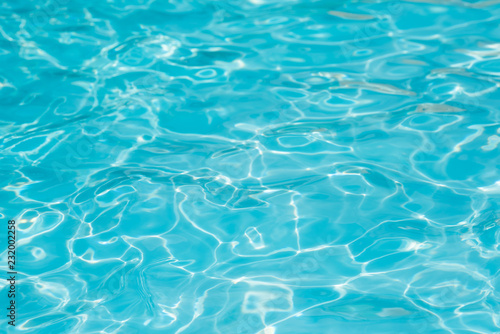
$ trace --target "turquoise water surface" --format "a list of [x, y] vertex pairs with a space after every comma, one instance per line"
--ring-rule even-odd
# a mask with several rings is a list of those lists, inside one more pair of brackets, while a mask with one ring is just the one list
[[9, 218], [17, 221], [17, 327], [9, 326], [2, 311], [0, 333], [75, 334], [164, 334], [261, 334], [500, 333], [500, 91], [500, 1], [445, 0], [365, 1], [261, 0], [88, 0], [6, 1], [0, 4], [0, 133], [2, 249], [1, 265], [2, 310], [7, 306], [6, 225]]

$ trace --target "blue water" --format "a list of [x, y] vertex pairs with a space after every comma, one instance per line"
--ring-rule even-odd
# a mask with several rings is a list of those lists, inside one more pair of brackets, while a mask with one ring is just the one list
[[[171, 0], [83, 0], [9, 1], [0, 4], [0, 104], [1, 220], [16, 219], [18, 230], [17, 326], [7, 326], [5, 314], [0, 317], [0, 332], [50, 334], [256, 333], [261, 334], [322, 333], [500, 333], [500, 126], [500, 2], [463, 0], [351, 1], [263, 0]], [[6, 243], [2, 240], [2, 310], [6, 304]]]

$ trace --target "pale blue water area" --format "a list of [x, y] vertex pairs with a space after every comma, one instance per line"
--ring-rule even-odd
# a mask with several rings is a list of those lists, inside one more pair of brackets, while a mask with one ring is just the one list
[[420, 333], [500, 333], [500, 154], [500, 1], [438, 0], [382, 1], [233, 0], [221, 1], [75, 0], [21, 1], [7, 0], [0, 4], [0, 133], [2, 249], [2, 309], [7, 306], [5, 226], [10, 218], [18, 224], [17, 257], [17, 326], [7, 326], [6, 310], [0, 319], [0, 333], [75, 334], [161, 334]]

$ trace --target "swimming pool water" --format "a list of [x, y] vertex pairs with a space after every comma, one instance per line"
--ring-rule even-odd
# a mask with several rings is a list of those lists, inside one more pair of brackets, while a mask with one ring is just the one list
[[[16, 219], [18, 226], [17, 326], [13, 329], [2, 315], [1, 333], [144, 333], [248, 333], [271, 334], [306, 333], [500, 333], [500, 212], [499, 208], [500, 78], [500, 1], [452, 0], [363, 1], [249, 0], [188, 0], [28, 1], [4, 1], [0, 7], [0, 101], [1, 220]], [[1, 279], [3, 310], [8, 283]], [[6, 253], [2, 247], [2, 272], [6, 273]]]

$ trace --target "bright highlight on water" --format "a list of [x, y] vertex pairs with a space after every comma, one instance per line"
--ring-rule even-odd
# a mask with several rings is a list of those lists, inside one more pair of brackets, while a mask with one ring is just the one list
[[0, 6], [0, 130], [2, 253], [0, 333], [53, 334], [275, 334], [500, 333], [500, 126], [500, 2], [492, 0], [374, 0], [352, 1], [322, 0], [187, 0], [31, 1], [4, 1]]

